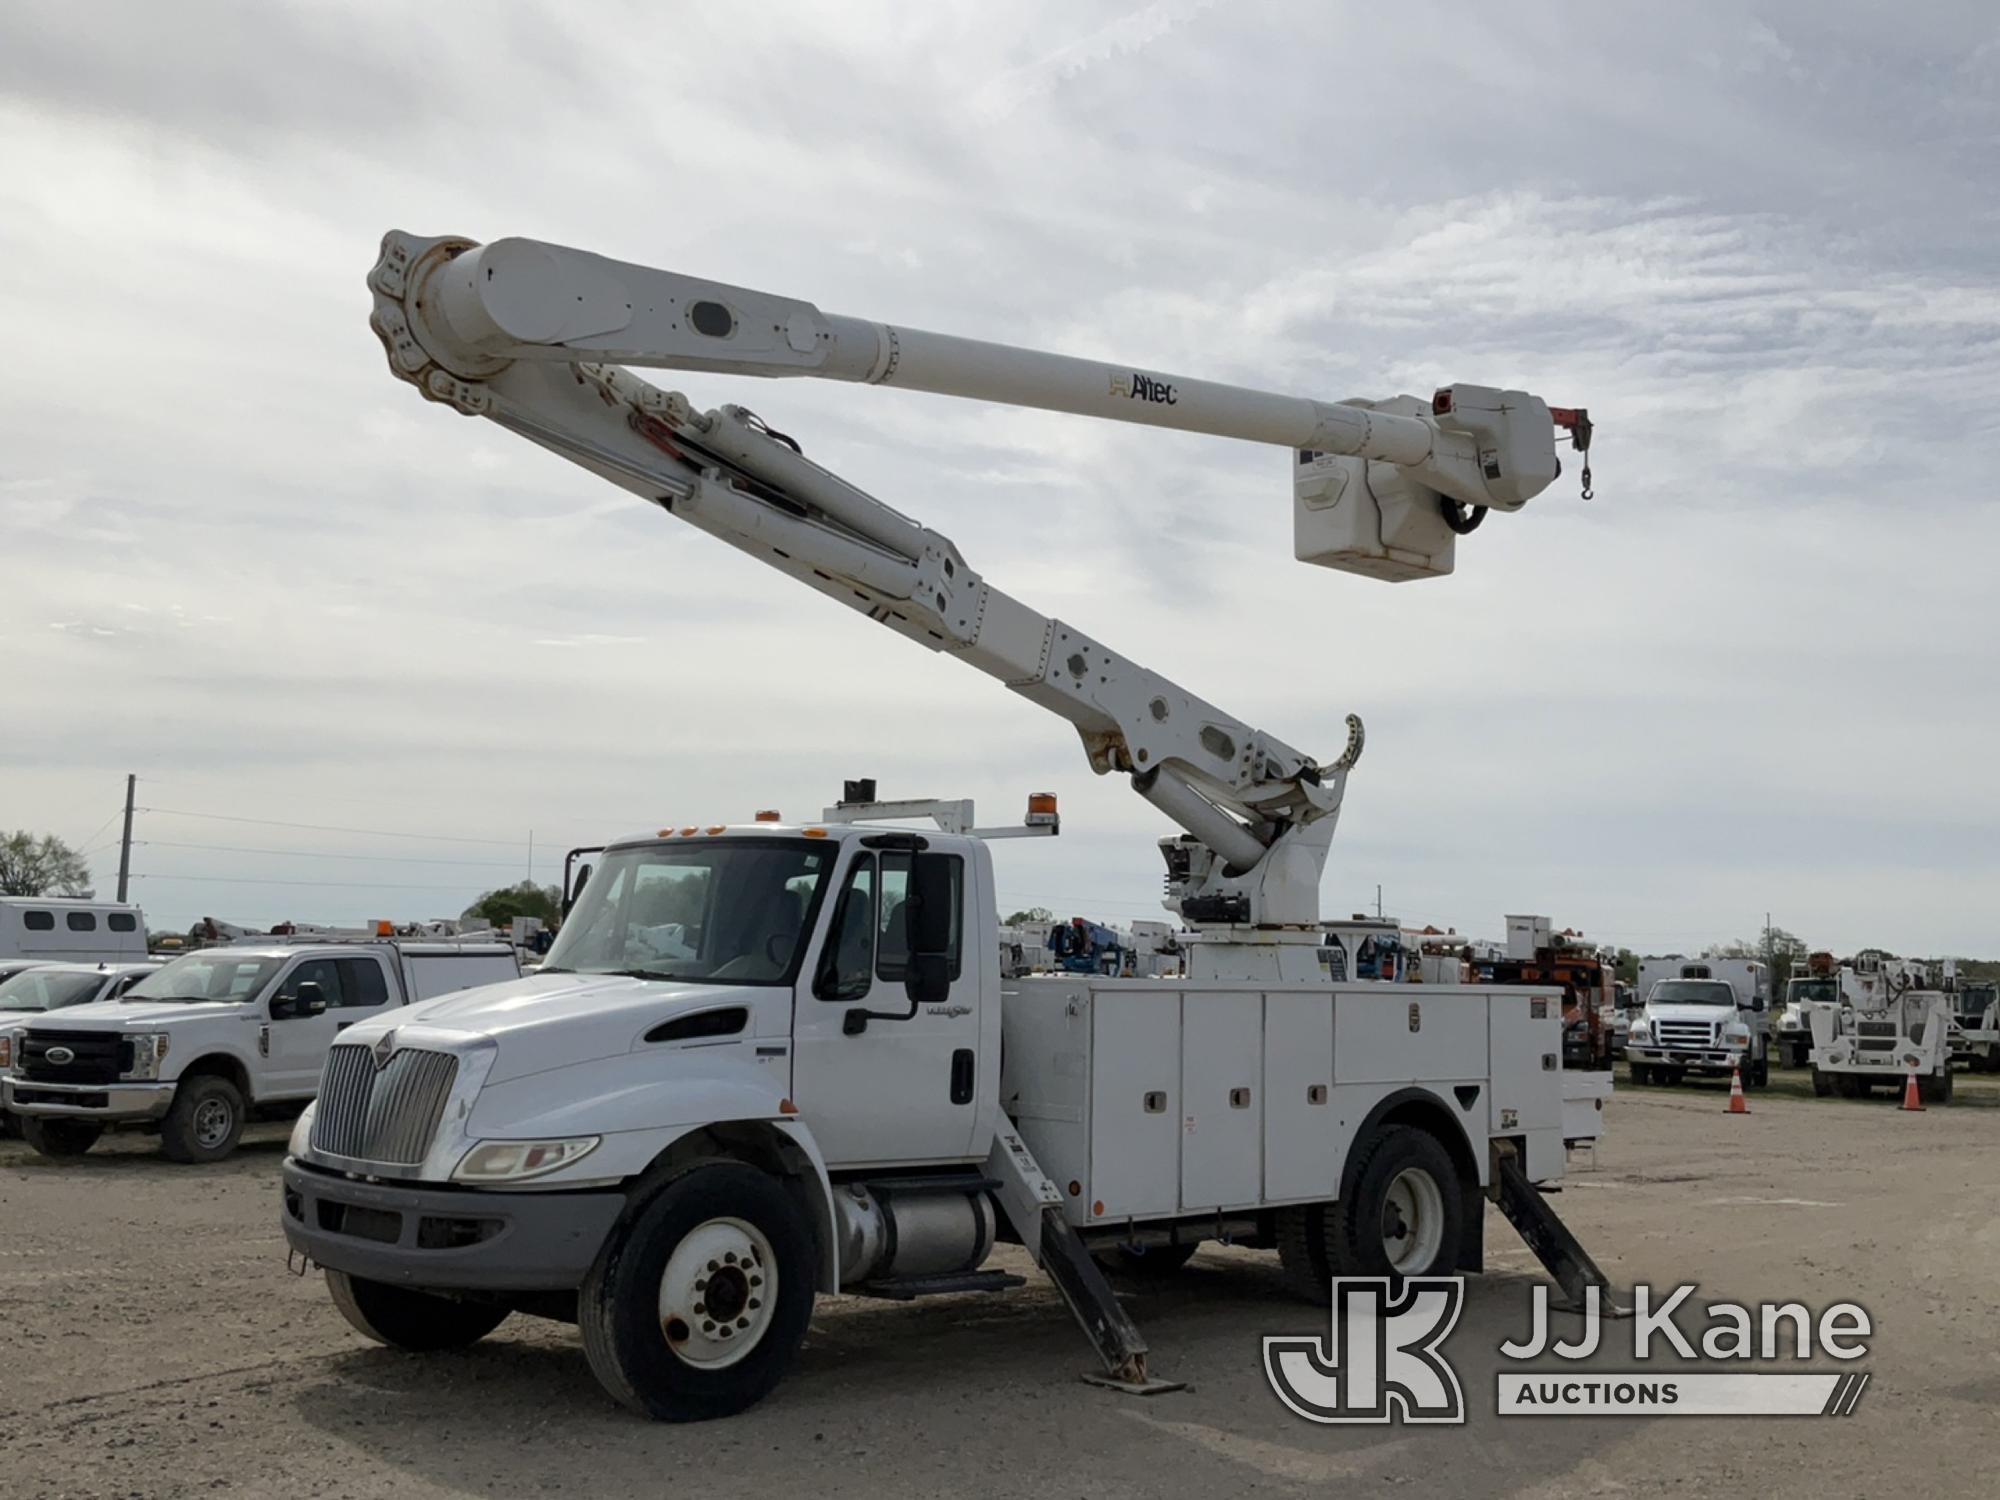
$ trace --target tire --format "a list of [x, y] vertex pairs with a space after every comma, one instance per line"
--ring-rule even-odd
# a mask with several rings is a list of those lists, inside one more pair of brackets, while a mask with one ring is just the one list
[[[802, 1211], [776, 1179], [748, 1166], [729, 1164], [698, 1168], [634, 1203], [608, 1239], [580, 1290], [578, 1322], [590, 1368], [610, 1395], [630, 1410], [659, 1421], [698, 1421], [733, 1415], [761, 1401], [786, 1373], [806, 1332], [814, 1300], [817, 1264], [813, 1232]], [[726, 1302], [713, 1320], [718, 1287]]]
[[193, 1164], [218, 1162], [228, 1157], [237, 1147], [245, 1124], [246, 1110], [242, 1093], [227, 1078], [204, 1074], [183, 1080], [161, 1127], [161, 1153], [171, 1161]]
[[1348, 1188], [1331, 1215], [1329, 1250], [1335, 1276], [1387, 1276], [1395, 1286], [1406, 1277], [1444, 1275], [1455, 1267], [1461, 1247], [1463, 1227], [1460, 1175], [1443, 1145], [1430, 1133], [1407, 1125], [1383, 1126], [1361, 1149], [1361, 1155], [1348, 1172]]
[[1759, 1089], [1768, 1088], [1770, 1081], [1770, 1061], [1768, 1053], [1759, 1057], [1753, 1064], [1751, 1072], [1752, 1076], [1747, 1082], [1749, 1087]]
[[324, 1274], [331, 1299], [355, 1331], [376, 1342], [406, 1352], [427, 1353], [468, 1347], [492, 1331], [509, 1316], [510, 1308], [481, 1302], [464, 1302], [366, 1279], [329, 1269]]
[[1643, 1086], [1651, 1085], [1652, 1080], [1652, 1069], [1649, 1065], [1641, 1063], [1632, 1063], [1629, 1068], [1632, 1084]]
[[1190, 1243], [1176, 1243], [1171, 1245], [1143, 1247], [1142, 1253], [1122, 1246], [1099, 1252], [1095, 1256], [1101, 1268], [1109, 1274], [1137, 1281], [1163, 1280], [1174, 1276], [1184, 1268], [1198, 1246]]
[[1948, 1067], [1942, 1074], [1919, 1077], [1919, 1100], [1926, 1104], [1949, 1104], [1953, 1096], [1953, 1075]]
[[30, 1147], [45, 1158], [56, 1160], [80, 1157], [87, 1153], [103, 1133], [103, 1127], [93, 1122], [62, 1118], [23, 1116], [20, 1121], [23, 1138]]
[[1829, 1097], [1835, 1092], [1833, 1080], [1816, 1065], [1811, 1068], [1812, 1091], [1814, 1095], [1821, 1098]]

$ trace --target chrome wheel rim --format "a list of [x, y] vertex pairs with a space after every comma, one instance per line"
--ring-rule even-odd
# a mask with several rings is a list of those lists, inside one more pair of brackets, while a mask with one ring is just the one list
[[214, 1149], [227, 1141], [233, 1124], [233, 1112], [225, 1100], [211, 1098], [201, 1102], [195, 1110], [192, 1127], [197, 1144], [206, 1149]]

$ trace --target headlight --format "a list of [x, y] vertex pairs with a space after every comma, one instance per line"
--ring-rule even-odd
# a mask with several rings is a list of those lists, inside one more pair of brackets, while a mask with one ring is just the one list
[[1726, 1046], [1747, 1046], [1750, 1039], [1749, 1027], [1739, 1024], [1733, 1024], [1723, 1028], [1721, 1039]]
[[288, 1154], [295, 1157], [303, 1155], [308, 1148], [313, 1124], [316, 1113], [316, 1101], [308, 1104], [297, 1120], [288, 1144]]
[[122, 1079], [143, 1081], [157, 1079], [161, 1062], [168, 1053], [170, 1038], [166, 1033], [127, 1033], [121, 1040], [132, 1048], [132, 1062], [130, 1068], [119, 1075]]
[[1645, 1043], [1650, 1041], [1650, 1023], [1642, 1019], [1633, 1021], [1630, 1026], [1629, 1035], [1629, 1040], [1633, 1042]]
[[5, 1072], [11, 1070], [13, 1063], [13, 1037], [11, 1033], [0, 1032], [0, 1072]]
[[454, 1180], [471, 1183], [489, 1183], [515, 1181], [545, 1175], [580, 1160], [600, 1143], [601, 1136], [544, 1141], [491, 1141], [474, 1146], [462, 1159], [452, 1174]]

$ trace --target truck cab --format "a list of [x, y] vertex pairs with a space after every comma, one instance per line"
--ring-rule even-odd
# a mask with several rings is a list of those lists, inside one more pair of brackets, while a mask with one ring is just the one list
[[1765, 965], [1753, 960], [1673, 960], [1644, 960], [1640, 984], [1647, 994], [1640, 1014], [1630, 1027], [1626, 1049], [1634, 1082], [1673, 1084], [1688, 1076], [1728, 1077], [1739, 1070], [1744, 1087], [1760, 1088], [1768, 1084], [1772, 1044]]
[[[512, 948], [497, 943], [276, 942], [222, 945], [187, 954], [138, 977], [117, 997], [30, 1018], [10, 1031], [11, 1071], [0, 1085], [6, 1109], [20, 1119], [22, 1134], [40, 1154], [56, 1158], [82, 1155], [109, 1129], [140, 1128], [158, 1132], [165, 1156], [184, 1163], [218, 1161], [232, 1153], [248, 1120], [296, 1111], [314, 1096], [328, 1049], [338, 1035], [357, 1023], [433, 994], [519, 975]], [[36, 969], [17, 977], [27, 982], [48, 971]]]

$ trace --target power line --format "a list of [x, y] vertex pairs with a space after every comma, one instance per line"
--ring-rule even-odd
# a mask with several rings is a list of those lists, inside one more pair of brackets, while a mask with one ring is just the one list
[[407, 831], [373, 829], [339, 825], [324, 825], [173, 809], [147, 806], [137, 809], [150, 815], [161, 815], [303, 830], [361, 834], [423, 841], [467, 843], [518, 849], [525, 841], [521, 839], [504, 839], [412, 833]]
[[271, 879], [256, 877], [219, 877], [156, 871], [132, 874], [133, 881], [149, 879], [249, 886], [283, 886], [307, 888], [336, 888], [390, 890], [447, 890], [464, 891], [476, 887], [477, 882], [441, 883], [423, 883], [349, 882]]
[[459, 860], [410, 856], [392, 856], [312, 850], [290, 850], [265, 847], [231, 846], [159, 840], [139, 840], [134, 843], [142, 847], [183, 849], [279, 856], [372, 862], [415, 863], [464, 867], [518, 869], [519, 861]]

